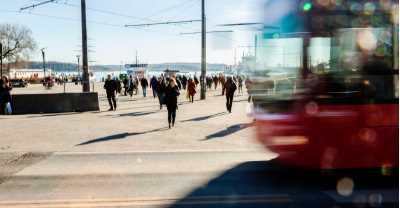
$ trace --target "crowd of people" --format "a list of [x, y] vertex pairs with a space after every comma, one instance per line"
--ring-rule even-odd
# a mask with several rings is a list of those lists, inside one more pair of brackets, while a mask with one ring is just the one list
[[[122, 81], [117, 78], [113, 79], [110, 74], [105, 81], [104, 86], [110, 107], [109, 111], [115, 111], [117, 107], [116, 95], [119, 94], [122, 96], [129, 96], [138, 95], [138, 90], [140, 86], [142, 89], [143, 97], [147, 97], [147, 88], [150, 87], [154, 99], [158, 99], [160, 110], [162, 109], [164, 105], [167, 107], [169, 128], [173, 127], [175, 123], [176, 113], [178, 106], [178, 98], [181, 94], [181, 90], [186, 92], [186, 98], [192, 103], [199, 87], [200, 81], [196, 75], [192, 77], [184, 75], [166, 75], [162, 74], [159, 76], [152, 76], [149, 81], [145, 76], [141, 78], [130, 75], [122, 80]], [[205, 76], [205, 83], [208, 90], [216, 90], [220, 85], [222, 90], [221, 95], [226, 95], [226, 109], [231, 114], [234, 95], [238, 89], [238, 93], [243, 93], [243, 87], [244, 77], [240, 76], [226, 76], [224, 74]], [[246, 79], [246, 87], [247, 83], [248, 79]], [[122, 88], [125, 90], [122, 92]]]
[[[158, 100], [160, 111], [165, 105], [168, 112], [168, 122], [170, 127], [173, 127], [175, 123], [176, 113], [178, 106], [178, 98], [184, 90], [187, 99], [192, 103], [195, 101], [195, 97], [198, 91], [200, 83], [200, 79], [196, 76], [176, 75], [166, 75], [162, 74], [159, 76], [152, 76], [149, 80], [145, 77], [140, 78], [130, 75], [123, 79], [113, 78], [109, 74], [104, 81], [104, 87], [110, 107], [108, 111], [113, 111], [117, 110], [117, 94], [124, 96], [131, 96], [138, 95], [140, 87], [142, 92], [142, 97], [147, 97], [148, 88], [150, 88], [152, 93], [153, 98]], [[243, 89], [242, 88], [244, 77], [240, 76], [226, 76], [224, 74], [205, 76], [205, 83], [208, 90], [216, 90], [220, 86], [222, 90], [221, 95], [226, 95], [226, 108], [228, 112], [232, 111], [233, 98], [236, 91], [243, 94]], [[3, 76], [0, 81], [0, 114], [11, 114], [12, 108], [12, 98], [11, 93], [12, 87], [10, 81], [7, 76]], [[56, 80], [58, 84], [67, 80]], [[249, 85], [248, 78], [245, 82], [246, 87]]]

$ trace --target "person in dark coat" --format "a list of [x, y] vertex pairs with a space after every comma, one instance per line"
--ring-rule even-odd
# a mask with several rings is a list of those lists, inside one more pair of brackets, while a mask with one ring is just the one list
[[7, 103], [10, 103], [11, 105], [12, 100], [10, 90], [11, 92], [12, 88], [8, 78], [6, 77], [8, 76], [2, 76], [0, 80], [0, 115], [2, 114], [6, 114], [5, 108], [6, 108]]
[[165, 90], [165, 102], [167, 107], [168, 113], [168, 118], [169, 128], [173, 127], [175, 123], [176, 115], [176, 111], [178, 107], [178, 97], [180, 94], [179, 89], [177, 85], [176, 80], [173, 78], [171, 78], [168, 85]]
[[146, 78], [145, 77], [140, 80], [143, 94], [144, 97], [148, 96], [147, 95], [147, 88], [149, 84]]
[[193, 79], [196, 86], [199, 84], [199, 80], [196, 75], [195, 75]]
[[116, 102], [116, 97], [115, 99], [117, 89], [117, 85], [116, 81], [111, 79], [111, 75], [107, 75], [107, 78], [104, 85], [104, 89], [106, 90], [107, 97], [110, 107], [109, 111], [116, 110], [117, 107]]
[[160, 110], [162, 109], [162, 105], [164, 104], [165, 94], [165, 88], [166, 88], [164, 79], [160, 77], [157, 83], [156, 91], [157, 93], [157, 97], [159, 98]]
[[128, 81], [127, 93], [130, 95], [131, 98], [133, 96], [134, 86], [134, 80], [132, 76], [133, 75], [130, 75]]
[[188, 80], [186, 76], [184, 75], [183, 74], [181, 82], [182, 84], [183, 89], [186, 90], [187, 82]]
[[157, 92], [156, 90], [158, 82], [156, 77], [154, 75], [151, 79], [150, 84], [150, 88], [151, 88], [153, 93], [153, 97], [156, 98]]
[[116, 77], [115, 81], [117, 88], [117, 93], [121, 94], [122, 90], [122, 88], [121, 81], [117, 78]]
[[233, 100], [234, 94], [237, 88], [237, 86], [235, 82], [233, 81], [232, 77], [228, 77], [228, 78], [225, 83], [223, 89], [224, 87], [226, 98], [226, 107], [229, 113], [231, 113]]
[[123, 80], [124, 95], [125, 96], [127, 96], [128, 86], [128, 79], [126, 76]]
[[220, 74], [219, 80], [222, 87], [222, 95], [226, 94], [225, 93], [225, 86], [224, 88], [225, 85], [225, 81], [226, 83], [225, 78], [226, 77], [222, 74]]
[[219, 80], [217, 76], [213, 76], [214, 88], [214, 90], [216, 90], [218, 85]]

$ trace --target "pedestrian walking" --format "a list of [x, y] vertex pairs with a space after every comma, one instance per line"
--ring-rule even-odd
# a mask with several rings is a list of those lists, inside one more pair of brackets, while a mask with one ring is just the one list
[[138, 93], [139, 82], [139, 78], [136, 76], [133, 80], [133, 91], [136, 96]]
[[194, 82], [196, 86], [200, 83], [199, 80], [195, 74], [193, 81], [194, 79]]
[[206, 79], [207, 87], [210, 91], [212, 87], [213, 80], [211, 76], [207, 76]]
[[228, 77], [223, 88], [224, 88], [226, 97], [226, 107], [229, 113], [231, 113], [233, 101], [234, 94], [237, 88], [236, 84], [233, 80], [232, 77]]
[[117, 88], [117, 93], [120, 94], [121, 94], [122, 90], [122, 88], [121, 81], [117, 78], [116, 77], [115, 81]]
[[143, 97], [146, 97], [147, 95], [147, 88], [149, 84], [146, 78], [144, 78], [146, 77], [142, 78], [140, 82], [141, 82], [141, 85], [143, 93]]
[[134, 80], [131, 74], [129, 77], [127, 91], [131, 98], [133, 96], [134, 86]]
[[168, 114], [168, 118], [169, 128], [173, 127], [175, 123], [176, 116], [176, 112], [178, 107], [178, 102], [177, 104], [178, 98], [178, 97], [180, 94], [179, 89], [177, 85], [176, 80], [173, 78], [171, 78], [167, 87], [166, 86], [165, 95], [165, 101], [167, 108]]
[[222, 87], [222, 95], [224, 95], [225, 91], [225, 86], [224, 88], [225, 85], [225, 81], [226, 83], [225, 78], [223, 74], [220, 74], [219, 81]]
[[163, 105], [165, 101], [165, 88], [166, 88], [164, 79], [161, 76], [158, 80], [156, 88], [157, 94], [158, 100], [159, 98], [160, 110], [161, 110]]
[[248, 95], [248, 102], [250, 103], [252, 98], [250, 90], [251, 90], [251, 87], [252, 83], [249, 77], [247, 77], [245, 81], [245, 85]]
[[243, 80], [242, 76], [238, 76], [237, 81], [238, 79], [238, 92], [241, 94], [243, 94]]
[[129, 85], [128, 87], [129, 84], [128, 83], [129, 81], [127, 77], [126, 76], [123, 80], [124, 95], [125, 96], [127, 96], [128, 89]]
[[188, 83], [187, 89], [187, 93], [189, 98], [189, 102], [190, 100], [193, 104], [194, 100], [194, 96], [196, 93], [196, 85], [193, 79], [191, 78], [189, 78]]
[[184, 75], [183, 74], [181, 82], [182, 84], [183, 89], [186, 90], [188, 80], [186, 76]]
[[218, 84], [219, 81], [217, 76], [213, 76], [214, 87], [214, 91], [215, 89], [216, 91]]
[[7, 76], [3, 76], [0, 80], [0, 115], [3, 114], [11, 114], [12, 112], [12, 99], [10, 91], [12, 90], [12, 87]]
[[158, 80], [157, 82], [157, 78], [154, 76], [153, 76], [150, 81], [150, 87], [152, 90], [153, 96], [155, 100], [157, 93], [157, 91], [156, 91]]
[[117, 85], [115, 80], [111, 79], [111, 75], [107, 75], [107, 78], [104, 85], [104, 89], [106, 90], [107, 97], [110, 107], [109, 111], [111, 111], [116, 110], [117, 106], [116, 101], [116, 97]]

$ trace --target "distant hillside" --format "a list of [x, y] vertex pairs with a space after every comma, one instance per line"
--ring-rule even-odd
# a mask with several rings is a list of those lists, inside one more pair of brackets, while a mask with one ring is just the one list
[[[150, 64], [148, 68], [152, 71], [163, 71], [168, 68], [169, 69], [182, 71], [187, 72], [191, 72], [200, 71], [201, 68], [200, 63], [163, 63], [161, 64]], [[50, 68], [54, 71], [64, 71], [73, 72], [77, 70], [77, 64], [72, 63], [54, 62], [46, 62], [46, 68]], [[89, 68], [94, 71], [111, 71], [120, 70], [121, 65], [94, 65]], [[213, 71], [222, 71], [226, 68], [226, 64], [207, 64], [207, 69]], [[24, 67], [35, 69], [43, 69], [42, 62], [30, 62]]]

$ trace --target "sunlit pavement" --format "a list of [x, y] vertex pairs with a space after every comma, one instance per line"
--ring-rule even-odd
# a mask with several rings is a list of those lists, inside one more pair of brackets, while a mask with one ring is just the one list
[[232, 114], [225, 113], [224, 99], [218, 91], [209, 91], [207, 101], [197, 101], [193, 104], [186, 102], [184, 92], [181, 98], [176, 125], [172, 130], [167, 129], [166, 110], [160, 110], [157, 101], [151, 97], [136, 96], [133, 98], [119, 97], [119, 110], [112, 112], [106, 112], [108, 107], [103, 92], [100, 96], [101, 112], [10, 116], [0, 117], [2, 137], [0, 147], [0, 207], [171, 207], [393, 207], [398, 201], [398, 171], [386, 172], [379, 170], [356, 170], [328, 171], [293, 169], [277, 164], [273, 159], [275, 155], [257, 144], [254, 138], [252, 119], [246, 115], [247, 103], [245, 95], [236, 97]]
[[[108, 112], [108, 104], [103, 90], [100, 90], [100, 112], [49, 114], [6, 116], [0, 116], [2, 139], [0, 146], [0, 152], [58, 152], [62, 151], [71, 152], [87, 151], [94, 152], [137, 151], [202, 150], [239, 149], [246, 150], [263, 149], [254, 140], [254, 136], [251, 124], [253, 119], [245, 115], [248, 105], [246, 96], [236, 96], [232, 114], [227, 113], [225, 107], [225, 98], [221, 95], [221, 90], [216, 91], [210, 91], [206, 101], [199, 101], [199, 95], [196, 96], [196, 100], [194, 104], [187, 102], [184, 90], [180, 98], [180, 104], [178, 109], [176, 126], [168, 131], [167, 112], [165, 107], [161, 110], [159, 109], [158, 100], [153, 98], [150, 89], [146, 98], [139, 94], [132, 98], [122, 96], [118, 97], [118, 111]], [[30, 86], [27, 92], [43, 90], [40, 86]], [[19, 93], [24, 89], [15, 89], [14, 93]], [[96, 89], [100, 89], [102, 84], [98, 84]], [[73, 89], [80, 90], [78, 86]], [[60, 87], [53, 90], [58, 91]]]

